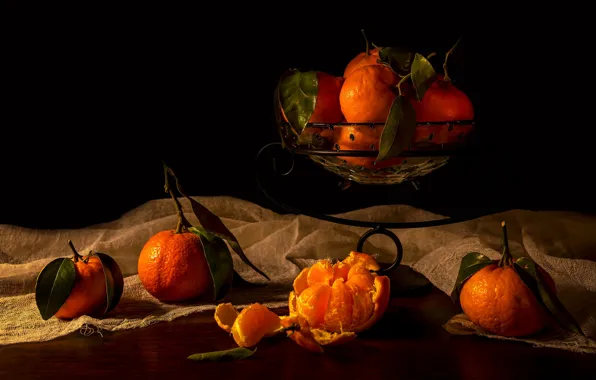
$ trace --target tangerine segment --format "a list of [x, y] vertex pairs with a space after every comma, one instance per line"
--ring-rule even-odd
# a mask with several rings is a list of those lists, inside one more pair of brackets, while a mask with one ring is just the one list
[[329, 260], [320, 260], [315, 263], [310, 269], [308, 273], [307, 280], [309, 286], [312, 286], [316, 284], [320, 284], [331, 285], [334, 277], [334, 270], [333, 266]]
[[243, 309], [237, 317], [232, 327], [232, 334], [235, 341], [240, 347], [253, 347], [265, 336], [270, 335], [281, 328], [281, 322], [280, 317], [264, 306], [258, 303], [254, 303]]
[[390, 279], [386, 276], [380, 276], [374, 275], [374, 292], [372, 296], [372, 302], [374, 305], [374, 310], [371, 317], [365, 322], [351, 329], [354, 332], [360, 332], [370, 328], [382, 318], [388, 306], [390, 298]]
[[309, 287], [308, 281], [308, 277], [310, 269], [311, 268], [304, 268], [293, 281], [293, 288], [294, 290], [298, 295], [307, 288]]
[[293, 316], [299, 315], [298, 314], [297, 310], [296, 301], [297, 297], [295, 292], [293, 291], [291, 291], [289, 297], [288, 306], [290, 315]]
[[356, 286], [364, 291], [368, 292], [374, 290], [374, 277], [372, 273], [364, 267], [360, 266], [355, 266], [350, 269], [348, 275], [348, 279], [347, 284], [355, 285]]
[[370, 292], [362, 289], [356, 285], [352, 283], [347, 283], [346, 285], [350, 290], [352, 294], [353, 299], [352, 314], [352, 323], [354, 326], [358, 326], [362, 324], [368, 320], [372, 315], [374, 311], [374, 306]]
[[231, 333], [234, 323], [239, 314], [236, 308], [230, 303], [224, 303], [222, 304], [218, 304], [215, 310], [214, 317], [218, 326], [227, 332]]
[[349, 287], [346, 286], [343, 279], [339, 279], [334, 282], [332, 287], [328, 305], [325, 315], [325, 319], [324, 326], [325, 330], [332, 332], [343, 332], [344, 329], [348, 330], [352, 324], [352, 311], [353, 301], [352, 294]]
[[371, 255], [354, 251], [349, 252], [351, 253], [341, 262], [348, 264], [353, 267], [356, 266], [361, 266], [369, 270], [373, 270], [375, 271], [381, 269], [380, 265], [377, 262]]
[[332, 291], [331, 286], [324, 284], [315, 284], [304, 291], [298, 296], [296, 304], [298, 313], [306, 319], [309, 326], [314, 327], [320, 327], [325, 321], [325, 316], [328, 306]]
[[333, 270], [334, 274], [333, 281], [334, 282], [339, 279], [343, 279], [345, 283], [348, 279], [348, 274], [351, 268], [349, 264], [343, 262], [339, 262], [333, 265]]
[[504, 336], [526, 336], [539, 332], [545, 325], [544, 312], [532, 292], [519, 277], [514, 268], [510, 267], [500, 268], [495, 263], [482, 269], [467, 280], [462, 289], [460, 296], [460, 302], [462, 309], [472, 322], [492, 333]]

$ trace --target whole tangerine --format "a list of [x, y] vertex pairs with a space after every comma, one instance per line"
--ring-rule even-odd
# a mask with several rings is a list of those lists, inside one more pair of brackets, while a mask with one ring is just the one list
[[392, 104], [398, 93], [396, 87], [399, 81], [399, 77], [388, 67], [380, 65], [367, 65], [356, 70], [345, 80], [340, 93], [340, 102], [341, 110], [345, 118], [348, 123], [385, 123], [389, 114]]
[[[512, 258], [508, 248], [506, 226], [503, 221], [504, 245], [505, 249], [502, 257], [498, 264], [494, 263], [483, 268], [474, 274], [465, 282], [459, 295], [460, 303], [463, 311], [473, 323], [494, 334], [511, 337], [519, 337], [532, 335], [538, 333], [547, 325], [548, 316], [545, 310], [530, 288], [522, 280], [514, 267], [517, 261]], [[540, 266], [536, 265], [537, 269], [552, 293], [556, 292], [555, 283], [550, 275]]]
[[73, 259], [75, 267], [75, 283], [66, 301], [54, 315], [58, 319], [73, 319], [85, 315], [94, 316], [100, 314], [106, 307], [107, 298], [105, 277], [103, 267], [100, 259], [96, 256], [87, 256], [83, 258], [75, 257]]
[[138, 275], [143, 286], [151, 295], [163, 302], [180, 302], [192, 299], [200, 296], [210, 289], [211, 277], [209, 268], [200, 239], [196, 234], [187, 231], [177, 233], [173, 230], [166, 230], [157, 233], [148, 240], [141, 251], [138, 262]]

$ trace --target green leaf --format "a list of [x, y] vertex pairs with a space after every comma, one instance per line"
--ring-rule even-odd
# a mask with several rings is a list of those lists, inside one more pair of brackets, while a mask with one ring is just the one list
[[225, 350], [215, 351], [203, 353], [199, 353], [188, 356], [187, 360], [188, 359], [195, 361], [224, 361], [239, 360], [247, 358], [251, 356], [256, 352], [256, 348], [252, 350], [242, 347], [237, 347], [231, 349]]
[[414, 136], [416, 127], [416, 114], [409, 99], [404, 96], [397, 96], [393, 102], [388, 117], [381, 135], [379, 153], [376, 160], [379, 162], [383, 160], [398, 156], [403, 150], [407, 149]]
[[163, 163], [164, 167], [172, 174], [175, 179], [178, 192], [183, 196], [188, 199], [191, 204], [193, 212], [198, 219], [203, 228], [210, 233], [226, 241], [243, 262], [250, 266], [255, 271], [268, 280], [271, 279], [253, 264], [250, 261], [243, 251], [235, 236], [231, 232], [224, 224], [219, 217], [197, 201], [189, 196], [187, 194], [182, 188], [177, 178], [169, 168]]
[[402, 76], [407, 75], [410, 71], [413, 61], [414, 53], [406, 49], [397, 47], [384, 47], [379, 49], [379, 61], [384, 64], [390, 67], [396, 73]]
[[120, 268], [116, 261], [109, 255], [102, 253], [96, 252], [95, 255], [97, 255], [101, 262], [104, 272], [106, 284], [106, 294], [107, 292], [106, 308], [103, 314], [106, 314], [115, 308], [118, 304], [122, 295], [124, 287], [124, 283], [122, 273]]
[[58, 258], [49, 263], [39, 274], [36, 283], [35, 297], [37, 306], [43, 320], [47, 320], [53, 316], [62, 306], [68, 298], [74, 286], [76, 277], [75, 266], [72, 260], [68, 258]]
[[223, 240], [208, 232], [204, 228], [198, 227], [190, 227], [189, 231], [199, 236], [210, 271], [213, 283], [214, 293], [214, 299], [219, 300], [224, 297], [231, 287], [234, 274], [233, 260], [227, 245]]
[[432, 65], [427, 58], [420, 54], [416, 53], [411, 68], [411, 79], [413, 83], [416, 90], [417, 96], [419, 101], [422, 100], [425, 93], [432, 83], [436, 77], [436, 73]]
[[205, 230], [218, 237], [226, 241], [234, 251], [241, 259], [245, 263], [262, 276], [269, 280], [271, 279], [253, 264], [250, 261], [243, 251], [236, 238], [223, 223], [219, 218], [204, 206], [192, 198], [185, 195], [179, 189], [180, 193], [190, 200], [193, 211], [199, 220], [200, 224]]
[[300, 135], [306, 126], [315, 109], [318, 91], [318, 81], [316, 71], [311, 71], [303, 72], [294, 69], [282, 77], [279, 83], [279, 98], [285, 115], [290, 125], [295, 132]]
[[581, 335], [585, 335], [578, 323], [561, 302], [551, 288], [546, 285], [546, 281], [542, 272], [538, 268], [537, 264], [529, 258], [524, 257], [517, 260], [514, 265], [516, 271], [524, 282], [534, 294], [539, 301], [558, 322], [562, 327]]
[[476, 252], [470, 252], [462, 258], [455, 285], [451, 295], [452, 300], [456, 303], [459, 303], [459, 296], [465, 282], [478, 271], [489, 265], [496, 263], [495, 261], [480, 253]]

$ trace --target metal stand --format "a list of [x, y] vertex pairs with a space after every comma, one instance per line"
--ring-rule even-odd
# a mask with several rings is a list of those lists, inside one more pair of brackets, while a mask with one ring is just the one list
[[[285, 143], [279, 142], [270, 143], [261, 148], [256, 157], [257, 174], [256, 179], [258, 188], [269, 201], [289, 213], [303, 215], [330, 222], [349, 226], [370, 228], [362, 234], [357, 243], [356, 251], [362, 251], [363, 246], [367, 239], [374, 235], [380, 234], [390, 237], [396, 245], [396, 255], [392, 263], [377, 272], [386, 273], [396, 268], [401, 262], [403, 258], [403, 247], [399, 238], [388, 229], [406, 229], [432, 227], [452, 224], [470, 220], [470, 217], [453, 218], [449, 217], [441, 219], [418, 222], [384, 222], [366, 221], [347, 219], [300, 209], [282, 202], [271, 195], [263, 185], [261, 178], [263, 168], [268, 167], [272, 169], [272, 174], [278, 176], [289, 176], [294, 170], [296, 163], [295, 155], [313, 156], [375, 157], [378, 152], [374, 150], [342, 150], [338, 147], [331, 149], [322, 146], [300, 145], [297, 140], [287, 132], [287, 125], [281, 125], [281, 136]], [[422, 157], [451, 156], [462, 151], [459, 149], [443, 149], [442, 145], [437, 144], [438, 149], [408, 150], [403, 152], [400, 156], [407, 157]], [[448, 122], [418, 123], [425, 126], [430, 125], [440, 125], [451, 131], [454, 125], [466, 124], [473, 125], [474, 121], [452, 121]], [[342, 123], [334, 125], [312, 123], [309, 127], [320, 131], [321, 128], [333, 130], [337, 126], [342, 127]], [[282, 158], [285, 154], [290, 160], [289, 170], [281, 171], [278, 162]], [[275, 149], [272, 161], [264, 167], [263, 156], [265, 151]], [[408, 181], [416, 188], [420, 185], [413, 179]], [[320, 135], [316, 132], [316, 138], [320, 140]], [[353, 123], [344, 125], [356, 125]]]

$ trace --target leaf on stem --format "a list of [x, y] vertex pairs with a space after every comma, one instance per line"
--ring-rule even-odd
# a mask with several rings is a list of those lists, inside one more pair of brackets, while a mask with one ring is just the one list
[[190, 227], [189, 231], [197, 235], [200, 239], [206, 259], [208, 264], [212, 279], [214, 295], [214, 300], [219, 300], [225, 296], [231, 287], [234, 274], [233, 261], [231, 254], [227, 246], [223, 240], [208, 232], [203, 227]]
[[278, 94], [283, 111], [290, 125], [295, 132], [300, 135], [309, 121], [315, 109], [318, 91], [318, 81], [316, 71], [309, 71], [303, 72], [293, 69], [284, 75], [280, 80], [278, 88], [279, 94]]
[[407, 149], [414, 136], [416, 125], [416, 114], [409, 99], [404, 96], [397, 96], [393, 102], [381, 136], [379, 151], [376, 161], [379, 162], [399, 155], [403, 150]]
[[436, 73], [432, 65], [427, 58], [417, 52], [411, 66], [411, 79], [416, 90], [417, 97], [419, 101], [422, 99], [425, 93], [432, 83], [436, 77]]
[[107, 302], [104, 314], [106, 314], [115, 308], [118, 304], [122, 295], [124, 287], [124, 283], [121, 270], [116, 261], [109, 255], [102, 253], [96, 252], [95, 255], [97, 255], [101, 262], [104, 272], [106, 284]]
[[40, 273], [37, 278], [35, 296], [37, 307], [43, 320], [48, 320], [59, 310], [68, 298], [74, 286], [76, 274], [74, 262], [68, 258], [59, 258], [50, 262]]
[[459, 297], [462, 289], [465, 282], [477, 272], [487, 266], [495, 263], [495, 261], [480, 253], [476, 252], [470, 252], [462, 258], [455, 285], [451, 295], [452, 300], [457, 304], [459, 304]]
[[535, 262], [528, 258], [524, 257], [517, 259], [514, 265], [516, 271], [522, 280], [532, 291], [538, 300], [557, 321], [563, 327], [578, 334], [586, 336], [577, 322], [561, 302], [553, 290], [546, 283], [544, 276], [538, 268]]
[[410, 71], [413, 61], [414, 53], [406, 49], [398, 47], [384, 47], [379, 49], [379, 61], [392, 69], [396, 73], [402, 76], [407, 75]]
[[215, 351], [203, 353], [199, 353], [188, 356], [187, 360], [188, 359], [195, 361], [224, 361], [241, 360], [247, 358], [251, 356], [256, 352], [256, 348], [252, 350], [242, 347], [237, 347], [231, 349], [225, 350]]
[[205, 230], [219, 238], [225, 240], [239, 257], [245, 263], [262, 276], [268, 280], [271, 279], [253, 264], [250, 261], [242, 249], [236, 238], [224, 224], [219, 217], [197, 201], [191, 197], [187, 195], [180, 185], [178, 179], [170, 168], [163, 163], [169, 173], [174, 177], [176, 184], [176, 188], [181, 195], [188, 199], [191, 204], [193, 212], [198, 219], [201, 225]]

